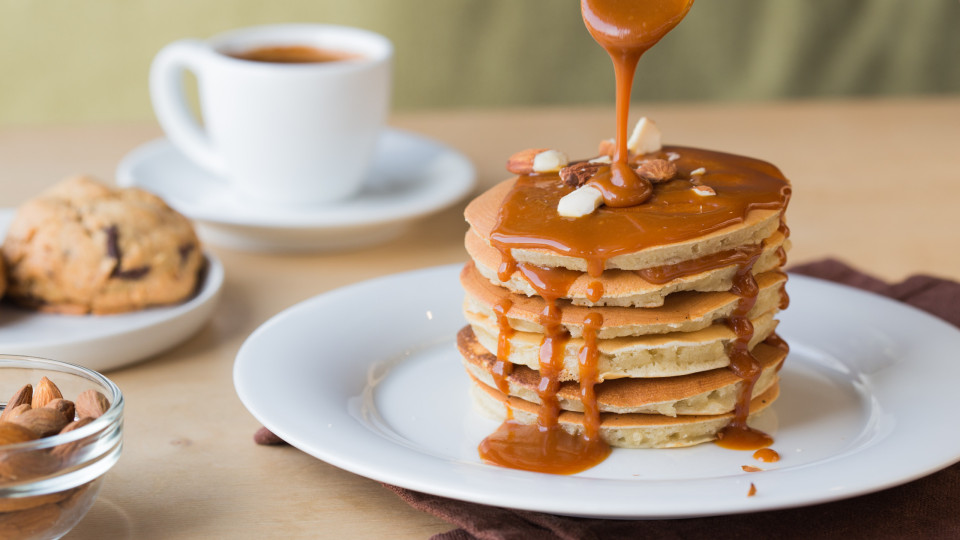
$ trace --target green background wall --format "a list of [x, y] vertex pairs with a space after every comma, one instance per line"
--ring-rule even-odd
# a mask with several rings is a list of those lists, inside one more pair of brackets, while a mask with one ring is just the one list
[[[151, 120], [153, 116], [147, 95], [147, 72], [151, 58], [165, 43], [184, 37], [206, 37], [233, 27], [280, 22], [318, 22], [362, 26], [385, 34], [395, 42], [397, 52], [394, 103], [400, 109], [578, 103], [612, 103], [612, 71], [604, 52], [592, 42], [582, 25], [577, 0], [0, 0], [0, 125]], [[956, 0], [697, 0], [688, 18], [641, 62], [634, 99], [653, 100], [747, 100], [867, 94], [960, 94], [960, 3]]]

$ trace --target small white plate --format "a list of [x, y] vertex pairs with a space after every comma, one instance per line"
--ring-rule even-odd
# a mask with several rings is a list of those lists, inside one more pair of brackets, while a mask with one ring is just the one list
[[[212, 315], [219, 297], [224, 279], [224, 270], [220, 261], [210, 252], [205, 252], [207, 266], [201, 287], [194, 297], [184, 303], [172, 306], [150, 308], [135, 312], [111, 315], [67, 315], [40, 313], [0, 303], [0, 353], [19, 354], [48, 358], [76, 364], [98, 371], [107, 371], [151, 357], [184, 341], [198, 331]], [[15, 211], [11, 209], [0, 209], [0, 242], [4, 236]]]
[[324, 206], [280, 207], [259, 204], [239, 196], [224, 179], [210, 174], [190, 161], [166, 139], [159, 139], [145, 144], [129, 153], [118, 165], [117, 180], [120, 185], [141, 187], [161, 196], [174, 208], [197, 222], [200, 235], [206, 242], [238, 249], [261, 251], [321, 251], [360, 247], [388, 241], [402, 234], [412, 221], [447, 207], [464, 197], [475, 185], [475, 169], [467, 158], [449, 147], [422, 136], [394, 129], [386, 129], [381, 137], [367, 183], [359, 195], [349, 200]]
[[[791, 307], [782, 314], [781, 334], [793, 347], [781, 375], [781, 398], [760, 418], [759, 427], [773, 433], [781, 461], [769, 465], [753, 460], [750, 453], [726, 450], [712, 444], [673, 450], [616, 450], [599, 466], [574, 476], [554, 476], [483, 465], [477, 456], [476, 445], [498, 425], [474, 412], [468, 396], [468, 382], [452, 339], [463, 323], [457, 265], [426, 269], [361, 283], [312, 298], [275, 316], [251, 335], [239, 351], [234, 368], [235, 388], [246, 407], [269, 429], [303, 451], [356, 474], [419, 491], [483, 504], [571, 515], [618, 518], [678, 518], [758, 511], [826, 502], [880, 490], [924, 476], [960, 460], [960, 433], [931, 411], [942, 411], [960, 376], [960, 332], [943, 321], [893, 301], [839, 285], [801, 276], [790, 277]], [[743, 473], [741, 465], [761, 466], [765, 472]], [[747, 497], [751, 482], [758, 488], [756, 496]]]

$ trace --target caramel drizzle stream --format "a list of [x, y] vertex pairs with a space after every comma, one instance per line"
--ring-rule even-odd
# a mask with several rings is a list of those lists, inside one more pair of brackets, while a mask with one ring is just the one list
[[556, 426], [560, 410], [559, 402], [556, 395], [559, 388], [559, 375], [563, 368], [564, 354], [570, 335], [562, 323], [562, 311], [557, 304], [557, 299], [565, 296], [578, 273], [564, 270], [538, 266], [526, 263], [518, 263], [518, 268], [523, 276], [544, 300], [547, 304], [537, 320], [544, 329], [544, 335], [539, 352], [539, 370], [541, 378], [537, 391], [541, 401], [538, 416], [538, 424], [543, 428], [551, 429]]
[[509, 383], [507, 379], [513, 370], [513, 364], [509, 360], [511, 349], [511, 341], [516, 331], [510, 326], [507, 314], [512, 306], [512, 301], [508, 298], [501, 298], [493, 307], [498, 327], [498, 332], [497, 359], [493, 367], [492, 372], [495, 382], [499, 390], [505, 393], [509, 394]]
[[587, 297], [590, 302], [595, 303], [599, 301], [603, 296], [605, 291], [603, 283], [599, 281], [592, 281], [587, 288]]
[[544, 338], [539, 349], [539, 372], [541, 377], [537, 390], [541, 403], [538, 414], [538, 424], [543, 428], [550, 429], [556, 427], [560, 409], [557, 393], [559, 388], [559, 375], [563, 367], [563, 357], [566, 344], [570, 336], [561, 322], [561, 310], [556, 305], [556, 299], [547, 299], [547, 305], [539, 317], [539, 321], [544, 330]]
[[730, 291], [740, 297], [732, 315], [728, 318], [727, 323], [736, 336], [729, 349], [730, 364], [728, 368], [742, 380], [738, 393], [732, 421], [718, 435], [717, 445], [734, 449], [755, 449], [769, 446], [773, 441], [767, 434], [751, 428], [747, 425], [752, 395], [755, 384], [762, 372], [760, 364], [749, 349], [749, 343], [754, 333], [753, 325], [747, 315], [756, 303], [759, 288], [751, 269], [761, 253], [758, 249], [754, 256], [739, 266]]
[[741, 267], [748, 263], [752, 271], [753, 264], [763, 251], [762, 245], [748, 245], [716, 253], [670, 265], [666, 265], [638, 270], [636, 273], [645, 280], [654, 284], [663, 284], [668, 283], [676, 279], [736, 264]]
[[[789, 308], [790, 300], [788, 293], [786, 291], [786, 282], [781, 287], [779, 292], [780, 296], [779, 309], [783, 310]], [[776, 253], [781, 268], [785, 266], [787, 262], [787, 253], [782, 245], [777, 248]], [[785, 222], [783, 214], [781, 214], [778, 230], [786, 239], [790, 236], [790, 231]]]
[[599, 353], [597, 342], [597, 334], [603, 323], [602, 313], [591, 312], [584, 319], [583, 337], [584, 343], [578, 354], [580, 389], [581, 399], [584, 409], [584, 437], [589, 440], [600, 441], [600, 413], [595, 391], [595, 386], [599, 381], [598, 365]]

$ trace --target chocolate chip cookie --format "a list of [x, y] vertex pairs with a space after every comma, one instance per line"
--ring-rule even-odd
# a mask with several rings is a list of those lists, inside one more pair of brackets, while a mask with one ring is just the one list
[[195, 291], [203, 261], [198, 239], [189, 221], [164, 203], [160, 198], [140, 189], [114, 189], [87, 177], [76, 177], [62, 181], [21, 206], [9, 228], [1, 251], [7, 267], [8, 288], [6, 298], [26, 307], [49, 312], [76, 314], [106, 314], [132, 311], [151, 306], [177, 303], [189, 298]]

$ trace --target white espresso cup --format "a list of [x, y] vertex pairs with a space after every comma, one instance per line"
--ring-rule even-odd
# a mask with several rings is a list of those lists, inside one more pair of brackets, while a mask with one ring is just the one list
[[[183, 40], [166, 45], [156, 56], [150, 70], [150, 92], [156, 115], [168, 138], [193, 162], [230, 183], [241, 195], [253, 201], [279, 205], [303, 205], [329, 203], [349, 198], [361, 189], [389, 108], [393, 49], [389, 40], [378, 34], [357, 28], [308, 24], [287, 24], [254, 27], [227, 32], [205, 41]], [[184, 92], [183, 76], [186, 69], [197, 76], [203, 127], [192, 113]], [[314, 52], [334, 59], [321, 58], [293, 63], [276, 60], [276, 54], [298, 51]], [[259, 54], [266, 60], [244, 59]]]

